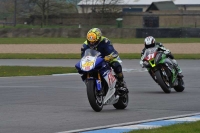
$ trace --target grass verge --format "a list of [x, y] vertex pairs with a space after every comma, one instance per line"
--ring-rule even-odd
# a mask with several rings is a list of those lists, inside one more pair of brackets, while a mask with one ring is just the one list
[[[87, 39], [85, 38], [63, 38], [65, 37], [58, 38], [54, 37], [56, 38], [40, 37], [42, 38], [36, 37], [38, 38], [1, 38], [0, 44], [81, 44]], [[168, 43], [200, 43], [200, 38], [156, 38], [157, 43], [158, 42], [162, 42], [163, 44]], [[127, 44], [143, 44], [144, 40], [144, 38], [109, 38], [114, 45], [114, 43]]]
[[145, 129], [128, 132], [131, 133], [199, 133], [200, 131], [200, 121], [196, 121], [198, 122], [185, 123], [172, 125], [170, 126], [166, 126], [159, 128], [145, 130]]
[[38, 53], [30, 54], [24, 54], [16, 53], [12, 54], [10, 53], [6, 53], [4, 54], [0, 54], [0, 59], [80, 59], [81, 57], [81, 55], [79, 54], [36, 54]]
[[0, 77], [18, 76], [32, 76], [49, 75], [56, 74], [71, 73], [75, 73], [78, 71], [74, 68], [76, 67], [34, 67], [30, 66], [32, 67], [26, 66], [0, 66]]
[[[80, 54], [12, 54], [8, 53], [6, 54], [0, 54], [0, 59], [79, 59], [81, 58]], [[172, 54], [174, 55], [176, 59], [200, 59], [200, 54]], [[140, 59], [140, 54], [138, 53], [121, 53], [119, 54], [121, 59]]]

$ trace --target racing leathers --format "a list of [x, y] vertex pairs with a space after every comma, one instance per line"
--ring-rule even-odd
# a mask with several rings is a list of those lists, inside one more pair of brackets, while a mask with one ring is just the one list
[[[101, 54], [102, 58], [105, 58], [103, 59], [109, 63], [109, 64], [113, 69], [116, 74], [117, 78], [119, 82], [120, 86], [121, 89], [125, 89], [122, 91], [128, 91], [126, 84], [124, 80], [124, 76], [122, 71], [122, 67], [120, 63], [119, 63], [117, 59], [119, 55], [118, 54], [118, 53], [114, 48], [110, 40], [107, 38], [103, 36], [101, 36], [101, 38], [97, 45], [94, 46], [90, 45], [88, 41], [86, 40], [83, 44], [81, 50], [81, 57], [83, 57], [85, 50], [91, 48], [89, 49], [93, 49], [99, 51]], [[85, 75], [82, 76], [83, 82], [86, 77], [83, 76]]]
[[[174, 58], [174, 57], [170, 51], [170, 50], [165, 48], [162, 43], [156, 42], [155, 45], [156, 48], [157, 46], [159, 51], [163, 51], [167, 56], [168, 57], [171, 59], [174, 64], [174, 65], [178, 71], [178, 75], [179, 77], [183, 77], [181, 68], [179, 66], [177, 62]], [[141, 57], [140, 64], [141, 67], [145, 67], [143, 66], [143, 62], [142, 59], [143, 61], [143, 56], [145, 52], [146, 48], [144, 48], [141, 53]]]

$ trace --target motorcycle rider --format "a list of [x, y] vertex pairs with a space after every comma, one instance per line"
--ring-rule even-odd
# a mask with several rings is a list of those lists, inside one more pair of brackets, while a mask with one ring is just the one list
[[170, 50], [165, 48], [162, 43], [156, 42], [155, 38], [153, 36], [149, 36], [145, 38], [144, 41], [144, 47], [141, 53], [141, 58], [140, 63], [141, 67], [145, 67], [143, 65], [143, 61], [142, 61], [144, 57], [143, 56], [145, 52], [146, 49], [154, 47], [158, 47], [159, 49], [157, 50], [163, 51], [167, 56], [168, 57], [171, 59], [174, 64], [174, 65], [178, 71], [178, 75], [181, 79], [183, 77], [181, 68], [179, 66], [177, 62], [174, 58], [174, 57], [170, 51]]
[[[122, 71], [122, 67], [120, 63], [119, 63], [117, 59], [119, 55], [118, 54], [118, 53], [114, 48], [110, 40], [102, 35], [102, 33], [100, 29], [98, 28], [93, 28], [89, 30], [87, 34], [87, 39], [83, 44], [81, 50], [81, 56], [82, 58], [86, 49], [93, 49], [99, 51], [106, 62], [110, 63], [109, 64], [113, 69], [116, 74], [117, 78], [119, 82], [120, 87], [120, 91], [122, 91], [122, 93], [128, 93], [128, 89], [125, 81], [124, 80], [124, 76]], [[86, 77], [86, 76], [83, 75], [82, 76], [83, 82]]]

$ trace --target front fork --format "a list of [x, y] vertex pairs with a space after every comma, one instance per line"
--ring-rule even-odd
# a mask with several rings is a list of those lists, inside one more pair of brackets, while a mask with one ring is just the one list
[[[86, 76], [88, 80], [94, 80], [95, 84], [96, 88], [95, 86], [96, 90], [96, 93], [97, 91], [98, 95], [103, 95], [103, 92], [101, 78], [99, 71], [97, 77], [98, 78], [90, 77], [90, 75], [88, 72]], [[85, 83], [86, 85], [86, 80], [84, 81]]]
[[98, 79], [96, 79], [96, 87], [98, 91], [101, 91], [102, 90], [102, 86], [100, 74], [98, 71]]
[[153, 79], [156, 83], [157, 81], [157, 79], [154, 72], [156, 70], [148, 68], [147, 69], [150, 75]]

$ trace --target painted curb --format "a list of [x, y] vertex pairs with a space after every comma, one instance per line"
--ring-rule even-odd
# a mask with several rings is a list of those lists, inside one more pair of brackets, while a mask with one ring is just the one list
[[192, 122], [196, 121], [200, 121], [200, 113], [192, 113], [194, 114], [189, 114], [176, 116], [160, 118], [156, 119], [152, 119], [148, 120], [133, 122], [125, 123], [110, 125], [97, 127], [82, 129], [67, 131], [57, 132], [60, 133], [121, 133], [128, 132], [133, 130], [146, 129], [158, 128], [159, 127], [171, 125], [181, 123]]

